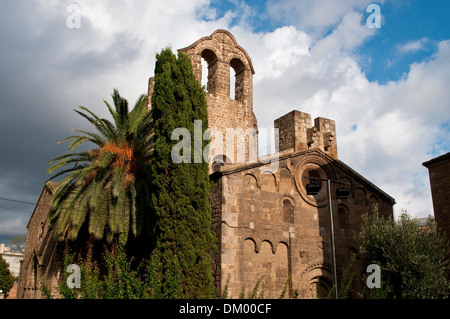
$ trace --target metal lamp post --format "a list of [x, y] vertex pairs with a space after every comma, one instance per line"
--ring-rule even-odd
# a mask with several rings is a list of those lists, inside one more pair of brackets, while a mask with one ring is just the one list
[[[336, 260], [335, 247], [334, 234], [333, 217], [331, 199], [331, 188], [330, 184], [333, 182], [340, 184], [348, 184], [343, 182], [315, 177], [305, 176], [304, 177], [312, 180], [325, 181], [327, 184], [327, 192], [329, 212], [330, 222], [331, 244], [332, 256], [333, 278], [333, 284], [335, 288], [334, 295], [335, 293], [335, 299], [338, 299], [337, 270], [336, 272]], [[321, 190], [320, 184], [316, 183], [309, 183], [306, 185], [307, 195], [317, 195]], [[349, 195], [350, 191], [347, 187], [342, 187], [337, 189], [337, 199], [346, 199]]]

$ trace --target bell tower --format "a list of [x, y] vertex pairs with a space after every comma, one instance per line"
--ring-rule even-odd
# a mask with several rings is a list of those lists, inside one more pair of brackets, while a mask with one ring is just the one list
[[[203, 71], [207, 73], [206, 97], [207, 101], [209, 126], [213, 131], [212, 143], [221, 141], [213, 139], [219, 139], [222, 134], [223, 152], [219, 151], [220, 147], [210, 149], [210, 162], [242, 163], [242, 156], [244, 152], [246, 163], [257, 160], [258, 130], [257, 121], [253, 111], [253, 79], [254, 71], [252, 62], [246, 51], [239, 45], [233, 35], [225, 30], [217, 30], [209, 36], [204, 37], [187, 47], [178, 51], [191, 58], [193, 70], [197, 80], [201, 83]], [[202, 59], [207, 63], [202, 65]], [[208, 69], [203, 69], [206, 64]], [[235, 87], [231, 88], [232, 82]]]

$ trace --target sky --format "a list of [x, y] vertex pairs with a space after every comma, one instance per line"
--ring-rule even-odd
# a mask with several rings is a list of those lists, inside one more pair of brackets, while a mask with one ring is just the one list
[[133, 104], [141, 94], [146, 93], [148, 80], [154, 73], [155, 54], [169, 46], [174, 52], [219, 29], [229, 30], [252, 59], [254, 70], [254, 110], [260, 128], [271, 128], [275, 119], [294, 109], [336, 121], [338, 158], [396, 199], [394, 212], [397, 217], [403, 209], [414, 217], [426, 217], [433, 214], [428, 172], [421, 163], [450, 151], [450, 100], [447, 95], [450, 84], [450, 28], [448, 24], [449, 0], [387, 0], [381, 1], [347, 0], [218, 1], [214, 0], [115, 0], [79, 1], [49, 0], [1, 0], [0, 21], [0, 242], [4, 242], [15, 236], [25, 236], [27, 225], [45, 182], [51, 176], [46, 172], [50, 159], [67, 152], [67, 145], [56, 143], [72, 134], [72, 129], [93, 129], [72, 110], [82, 105], [102, 116], [108, 116], [103, 100], [110, 100], [114, 87]]

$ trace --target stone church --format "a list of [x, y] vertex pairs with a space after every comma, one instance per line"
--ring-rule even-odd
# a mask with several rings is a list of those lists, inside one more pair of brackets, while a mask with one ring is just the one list
[[[278, 149], [276, 153], [252, 160], [252, 155], [257, 151], [258, 125], [253, 110], [253, 77], [255, 73], [250, 56], [237, 42], [233, 35], [225, 30], [217, 30], [210, 35], [179, 51], [190, 57], [196, 78], [201, 83], [203, 75], [207, 75], [206, 96], [208, 109], [209, 127], [221, 132], [231, 129], [241, 132], [236, 135], [236, 143], [228, 144], [224, 136], [214, 135], [215, 142], [226, 146], [222, 154], [217, 147], [210, 150], [210, 178], [216, 182], [210, 197], [213, 217], [213, 229], [219, 240], [219, 249], [213, 256], [213, 272], [216, 286], [221, 290], [228, 286], [228, 297], [238, 298], [244, 289], [250, 291], [260, 279], [265, 298], [278, 298], [284, 290], [284, 298], [314, 298], [326, 296], [333, 283], [333, 255], [331, 230], [333, 226], [336, 275], [338, 283], [352, 253], [358, 251], [353, 237], [360, 227], [362, 214], [368, 212], [375, 204], [383, 215], [393, 217], [394, 199], [338, 159], [335, 121], [320, 117], [313, 120], [309, 114], [294, 110], [274, 121], [274, 127], [277, 131]], [[62, 257], [57, 253], [59, 244], [50, 236], [46, 222], [49, 203], [54, 185], [47, 183], [29, 222], [25, 256], [22, 264], [18, 298], [41, 298], [40, 286], [42, 280], [49, 286], [56, 286], [62, 270]], [[328, 193], [325, 181], [316, 195], [308, 195], [307, 184], [318, 180], [331, 180], [330, 194], [333, 219], [331, 224]], [[336, 195], [336, 190], [344, 185], [349, 191], [349, 197], [341, 198]], [[154, 80], [149, 78], [149, 96], [153, 93]], [[236, 161], [236, 155], [243, 151], [245, 161]], [[234, 82], [230, 75], [231, 69], [235, 75]]]

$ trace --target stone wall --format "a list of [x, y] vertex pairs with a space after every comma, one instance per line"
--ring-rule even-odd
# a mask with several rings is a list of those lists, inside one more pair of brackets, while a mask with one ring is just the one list
[[[208, 78], [206, 100], [207, 98], [209, 128], [214, 128], [222, 134], [222, 145], [223, 153], [211, 146], [210, 159], [223, 160], [223, 154], [229, 162], [235, 163], [239, 162], [238, 151], [245, 150], [245, 162], [249, 160], [250, 152], [257, 154], [258, 139], [257, 134], [258, 126], [253, 110], [253, 79], [254, 69], [250, 58], [245, 50], [237, 44], [236, 40], [227, 30], [216, 30], [212, 35], [199, 40], [190, 46], [178, 51], [190, 57], [196, 78], [201, 84], [202, 72], [208, 72]], [[226, 135], [228, 129], [243, 129], [237, 135], [231, 146], [227, 146]], [[230, 96], [230, 69], [235, 71], [235, 96]], [[208, 69], [203, 71], [202, 58], [207, 62]]]
[[265, 170], [266, 165], [238, 168], [225, 166], [221, 168], [222, 197], [221, 260], [221, 284], [223, 288], [230, 277], [229, 288], [230, 297], [237, 298], [244, 289], [252, 290], [258, 279], [263, 278], [264, 297], [277, 299], [287, 286], [286, 297], [312, 298], [317, 296], [317, 289], [323, 292], [328, 291], [332, 284], [331, 269], [331, 247], [328, 203], [325, 186], [317, 196], [306, 195], [305, 185], [309, 182], [302, 177], [314, 170], [322, 177], [350, 183], [351, 195], [348, 199], [337, 199], [335, 193], [337, 185], [332, 186], [332, 203], [338, 272], [341, 276], [351, 254], [357, 248], [353, 238], [361, 223], [361, 215], [369, 210], [369, 206], [377, 203], [383, 215], [392, 216], [393, 199], [368, 182], [341, 162], [333, 159], [318, 150], [293, 154], [280, 159], [280, 169], [274, 174], [268, 174]]
[[17, 298], [24, 299], [39, 299], [44, 297], [41, 290], [42, 282], [49, 288], [56, 288], [63, 269], [63, 249], [58, 242], [49, 231], [49, 226], [47, 220], [52, 193], [57, 184], [53, 182], [47, 182], [45, 185], [35, 209], [27, 226], [27, 235], [24, 258], [21, 265], [17, 295]]
[[450, 191], [450, 153], [448, 153], [423, 163], [423, 165], [428, 168], [429, 174], [435, 219], [438, 226], [441, 231], [445, 232], [448, 240], [450, 241], [450, 201], [449, 197]]
[[328, 155], [335, 159], [338, 159], [337, 152], [335, 121], [320, 117], [314, 120], [314, 126], [312, 126], [310, 114], [301, 112], [296, 110], [294, 110], [279, 118], [274, 121], [274, 127], [279, 129], [279, 152], [289, 150], [292, 152], [301, 152], [314, 149], [320, 149]]
[[[257, 150], [257, 123], [253, 110], [253, 66], [249, 56], [228, 31], [218, 29], [210, 36], [202, 38], [190, 46], [179, 51], [191, 57], [194, 74], [200, 83], [203, 72], [208, 72], [207, 94], [209, 127], [218, 130], [223, 135], [215, 135], [215, 143], [221, 141], [224, 147], [220, 149], [212, 147], [210, 155], [210, 177], [215, 183], [210, 196], [212, 211], [212, 229], [217, 236], [217, 250], [212, 252], [214, 281], [220, 291], [228, 282], [229, 297], [238, 298], [243, 291], [249, 292], [261, 278], [261, 290], [266, 298], [278, 298], [285, 289], [284, 298], [312, 298], [326, 295], [332, 284], [330, 221], [326, 186], [315, 196], [307, 195], [305, 185], [310, 181], [306, 176], [336, 180], [347, 183], [350, 190], [350, 198], [338, 200], [335, 195], [337, 184], [332, 184], [332, 203], [338, 276], [342, 275], [351, 253], [356, 251], [353, 235], [359, 230], [362, 214], [370, 211], [376, 203], [383, 215], [392, 217], [392, 198], [339, 160], [337, 154], [335, 121], [323, 118], [316, 118], [312, 127], [310, 114], [293, 111], [275, 121], [275, 127], [279, 129], [280, 152], [273, 157], [278, 169], [268, 169], [274, 161], [264, 164], [260, 158], [250, 162], [250, 155]], [[28, 225], [26, 252], [22, 266], [18, 293], [20, 298], [42, 298], [39, 288], [41, 278], [50, 287], [56, 284], [62, 270], [61, 250], [49, 232], [46, 222], [53, 185], [49, 183], [44, 189]], [[231, 145], [226, 145], [227, 129], [241, 130]], [[230, 67], [235, 73], [235, 96], [230, 96]], [[149, 78], [149, 109], [155, 80]], [[245, 163], [237, 163], [238, 151], [244, 151]], [[208, 71], [202, 69], [202, 59], [208, 64]]]

